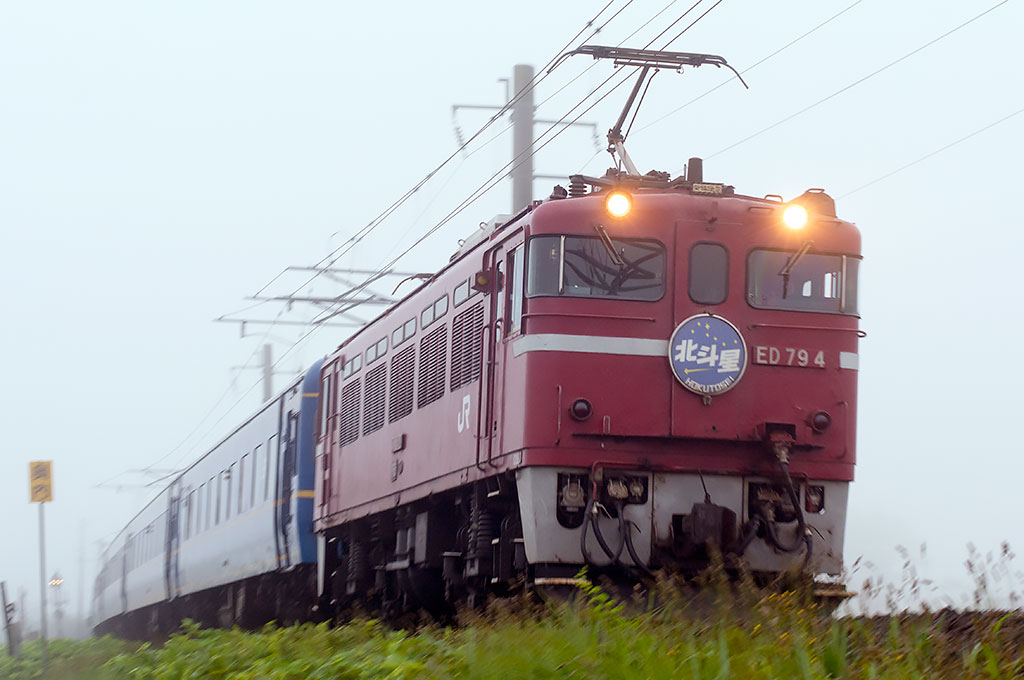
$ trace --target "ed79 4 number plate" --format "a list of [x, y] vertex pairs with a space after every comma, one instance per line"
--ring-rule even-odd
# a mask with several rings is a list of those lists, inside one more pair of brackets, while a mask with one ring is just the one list
[[801, 348], [766, 346], [754, 346], [753, 351], [753, 363], [762, 365], [816, 368], [826, 368], [824, 350], [815, 351]]

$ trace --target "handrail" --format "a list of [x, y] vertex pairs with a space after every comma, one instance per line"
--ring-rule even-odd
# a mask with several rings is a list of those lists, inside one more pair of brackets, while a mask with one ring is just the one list
[[543, 317], [562, 317], [585, 318], [632, 321], [642, 321], [655, 322], [658, 320], [652, 317], [628, 316], [604, 314], [582, 313], [541, 312], [523, 312], [524, 318], [545, 316]]

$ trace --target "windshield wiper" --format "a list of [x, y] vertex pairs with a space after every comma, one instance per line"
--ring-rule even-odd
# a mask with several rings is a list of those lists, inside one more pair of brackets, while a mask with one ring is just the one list
[[623, 259], [616, 251], [609, 235], [603, 225], [595, 223], [594, 228], [598, 235], [599, 239], [604, 246], [608, 253], [612, 262], [616, 264], [620, 269], [624, 269], [626, 265]]
[[814, 245], [813, 241], [808, 240], [789, 258], [783, 267], [779, 272], [779, 276], [783, 277], [783, 286], [782, 297], [784, 300], [787, 296], [788, 285], [791, 272], [799, 261], [810, 249]]

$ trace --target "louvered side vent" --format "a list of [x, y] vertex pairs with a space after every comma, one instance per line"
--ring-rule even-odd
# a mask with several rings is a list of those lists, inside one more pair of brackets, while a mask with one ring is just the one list
[[358, 440], [359, 434], [360, 397], [361, 396], [360, 379], [351, 380], [342, 387], [341, 395], [339, 433], [339, 445], [344, 446]]
[[426, 335], [420, 343], [420, 362], [418, 380], [417, 408], [421, 408], [441, 398], [445, 393], [445, 381], [447, 370], [447, 327], [443, 326]]
[[455, 317], [453, 321], [451, 359], [451, 390], [453, 391], [480, 378], [482, 353], [482, 334], [484, 314], [482, 302]]
[[387, 365], [382, 364], [367, 373], [364, 394], [363, 434], [366, 435], [375, 432], [383, 427], [385, 420], [386, 375]]
[[394, 422], [410, 414], [413, 408], [415, 355], [415, 343], [410, 343], [408, 347], [394, 355], [390, 367], [390, 391], [389, 422]]

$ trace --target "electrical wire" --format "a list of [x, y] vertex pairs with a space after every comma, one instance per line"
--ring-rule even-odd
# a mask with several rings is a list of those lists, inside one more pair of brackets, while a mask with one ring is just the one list
[[[260, 385], [260, 381], [256, 381], [249, 386], [235, 401], [203, 434], [198, 441], [203, 442], [224, 420], [236, 408]], [[272, 373], [289, 355], [312, 337], [316, 333], [324, 328], [320, 325], [313, 325], [297, 340], [288, 347], [273, 363], [270, 369]], [[180, 466], [180, 461], [193, 453], [198, 445], [198, 442], [182, 455], [177, 458], [175, 464]]]
[[[528, 85], [509, 102], [504, 106], [479, 130], [473, 136], [457, 149], [453, 156], [459, 153], [470, 144], [491, 124], [510, 110], [515, 103], [538, 85], [550, 75], [560, 62], [559, 58], [572, 43], [576, 41], [585, 31], [591, 25], [611, 6], [612, 2], [610, 2], [590, 21], [569, 41], [563, 47], [561, 51], [549, 60], [545, 66], [540, 69]], [[368, 231], [360, 235], [357, 234], [353, 243], [351, 239], [337, 248], [329, 257], [334, 256], [328, 267], [351, 250], [354, 245], [364, 238]], [[591, 34], [587, 39], [588, 40], [594, 37], [602, 30], [623, 11], [632, 4], [634, 0], [628, 0], [625, 4]], [[631, 37], [648, 25], [652, 21], [678, 0], [673, 0], [638, 29], [632, 32], [628, 38]], [[510, 129], [511, 124], [497, 135], [488, 140], [483, 146], [487, 145], [494, 141]], [[320, 274], [316, 273], [308, 280], [297, 288], [296, 292], [310, 283]], [[556, 95], [580, 76], [576, 76], [554, 94]], [[371, 227], [375, 228], [381, 221], [394, 212], [393, 210]], [[328, 258], [324, 258], [315, 266], [319, 267]], [[542, 105], [552, 97], [549, 97], [540, 103]], [[688, 11], [681, 16], [685, 16], [690, 12]], [[451, 157], [444, 162], [450, 162]], [[703, 0], [698, 0], [697, 5]], [[423, 183], [429, 178], [424, 178]], [[343, 248], [342, 252], [337, 252]], [[673, 24], [678, 22], [679, 18]]]
[[792, 114], [704, 158], [711, 159], [747, 142], [793, 119], [878, 75], [980, 19], [1011, 0], [1001, 0], [1001, 1], [977, 15], [878, 69]]
[[677, 40], [691, 28], [713, 10], [721, 4], [725, 0], [717, 0], [715, 3], [696, 19], [673, 38], [666, 43], [661, 49], [665, 49]]
[[[534, 140], [538, 142], [554, 130], [550, 138], [538, 145], [533, 145], [519, 154], [485, 181], [454, 209], [397, 256], [381, 267], [378, 271], [386, 271], [395, 265], [399, 260], [449, 222], [482, 196], [491, 190], [503, 179], [507, 172], [518, 166], [525, 153], [531, 158], [565, 131], [571, 124], [576, 122], [626, 82], [629, 78], [641, 69], [636, 68], [574, 118], [570, 123], [559, 128], [569, 116], [622, 71], [614, 72], [592, 90], [565, 114]], [[661, 48], [665, 49], [695, 25], [724, 0], [719, 0]], [[669, 26], [674, 26], [701, 2], [696, 3]], [[664, 30], [647, 43], [645, 49], [666, 32]]]
[[[499, 117], [503, 115], [516, 101], [528, 91], [544, 80], [553, 70], [553, 64], [557, 63], [560, 55], [557, 55], [548, 61], [547, 65], [537, 73], [543, 73], [543, 74], [538, 81], [538, 76], [535, 76], [530, 85], [522, 90], [522, 92], [518, 94], [507, 104], [497, 113], [493, 116], [484, 127], [476, 133], [468, 141], [467, 139], [466, 146], [470, 143], [483, 132], [484, 129], [492, 123]], [[346, 253], [360, 240], [369, 232], [364, 227], [364, 232], [360, 235], [357, 234], [356, 240], [349, 245], [349, 242], [347, 242], [338, 248], [333, 251], [329, 257], [333, 256], [331, 263], [335, 262], [335, 261]], [[700, 4], [704, 0], [698, 0], [694, 5], [685, 12], [671, 24], [670, 24], [669, 28], [665, 29], [654, 38], [645, 45], [645, 48], [650, 46], [655, 40], [663, 35], [668, 30], [673, 26], [677, 24], [680, 20], [689, 14], [694, 8]], [[709, 12], [724, 0], [718, 0], [712, 7], [699, 17], [682, 31], [674, 38], [668, 42], [665, 46], [666, 47], [676, 40], [684, 33], [688, 30], [705, 16]], [[584, 102], [598, 90], [606, 84], [614, 75], [608, 78], [595, 88], [578, 103], [577, 106], [570, 110], [570, 114], [576, 108]], [[538, 137], [535, 141], [539, 141], [545, 135], [551, 132], [552, 129], [563, 123], [568, 114], [561, 118]], [[517, 161], [519, 160], [519, 156], [515, 158], [501, 170], [495, 174], [501, 174], [502, 177], [504, 177], [504, 171], [510, 167], [514, 169], [517, 165]], [[607, 26], [608, 22], [615, 18], [625, 7], [625, 6], [614, 15], [593, 33], [591, 36], [595, 35], [606, 26]], [[307, 281], [301, 285], [296, 289], [296, 292], [310, 283], [314, 280], [319, 276], [319, 272], [317, 272]], [[587, 27], [593, 24], [596, 19], [613, 3], [609, 2], [601, 11], [594, 19], [587, 23]], [[581, 35], [585, 32], [585, 29], [577, 33], [566, 45], [566, 48], [574, 42]], [[446, 217], [443, 221], [442, 219], [442, 224], [429, 231], [427, 235], [434, 233], [436, 230], [438, 228], [455, 216], [453, 215], [450, 217]], [[472, 198], [471, 203], [488, 191], [493, 187], [489, 187], [478, 195]], [[452, 158], [460, 152], [463, 147], [460, 147], [455, 153], [445, 161], [445, 163], [449, 162]], [[323, 258], [316, 266], [318, 267], [324, 263], [328, 258]], [[531, 151], [530, 154], [531, 156], [541, 149], [538, 148]], [[562, 130], [560, 130], [554, 134], [552, 138], [553, 139], [559, 135]], [[665, 8], [664, 8], [655, 15], [656, 16], [660, 15], [663, 12]], [[380, 223], [379, 221], [373, 225], [373, 229]], [[578, 117], [571, 122], [576, 122], [580, 119]], [[643, 25], [644, 26], [649, 25], [650, 20]], [[631, 4], [632, 0], [625, 5], [627, 6]], [[345, 249], [340, 253], [337, 252], [343, 248]], [[631, 35], [632, 36], [638, 31], [634, 31]], [[460, 213], [461, 209], [460, 208], [456, 214]], [[390, 267], [384, 267], [383, 269], [385, 270]], [[666, 8], [672, 4], [671, 2]], [[563, 53], [565, 49], [563, 46]], [[614, 86], [618, 88], [618, 85]], [[543, 144], [542, 146], [539, 148], [543, 148]], [[417, 245], [420, 241], [417, 241]], [[352, 240], [350, 238], [350, 243]], [[465, 206], [461, 206], [464, 208]], [[344, 246], [348, 246], [347, 248]]]
[[[142, 467], [142, 471], [150, 470], [169, 458], [186, 444], [212, 415], [232, 391], [234, 381], [228, 385], [215, 402], [199, 421], [178, 444], [153, 462]], [[249, 364], [257, 355], [266, 337], [266, 333], [259, 343], [258, 342], [239, 370], [245, 370], [249, 368]], [[282, 308], [273, 321], [278, 321], [284, 312]]]
[[[521, 99], [534, 89], [551, 74], [545, 70], [552, 65], [560, 54], [584, 34], [616, 0], [611, 0], [550, 59], [544, 69], [538, 72], [530, 82], [517, 93], [504, 105], [479, 129], [450, 155], [397, 200], [347, 240], [313, 266], [319, 268], [326, 263], [327, 269], [362, 240], [417, 192], [443, 168], [455, 158], [495, 122], [502, 117]], [[322, 272], [315, 272], [310, 278], [296, 288], [293, 294], [313, 282], [320, 276]], [[285, 269], [257, 292], [257, 296], [284, 274]]]
[[[741, 75], [748, 73], [820, 29], [858, 5], [865, 0], [856, 0], [854, 2], [830, 17], [771, 53], [763, 57], [747, 68], [740, 71]], [[672, 116], [728, 84], [734, 79], [730, 77], [696, 97], [638, 129], [636, 135], [647, 129]]]
[[647, 49], [652, 44], [670, 30], [681, 21], [694, 9], [704, 1], [702, 0], [698, 0], [694, 4], [675, 20], [648, 42], [643, 49]]
[[[569, 80], [539, 103], [536, 108], [540, 108], [577, 81], [596, 66], [598, 62], [594, 61], [582, 71]], [[659, 16], [680, 0], [672, 0], [625, 38], [617, 43], [618, 48], [645, 28]], [[509, 124], [498, 133], [467, 154], [466, 157], [470, 157], [497, 140], [512, 129], [513, 125]], [[594, 37], [600, 29], [589, 37]], [[694, 7], [701, 2], [698, 0]], [[604, 152], [602, 148], [598, 153]]]
[[[651, 44], [664, 34], [673, 26], [677, 24], [704, 0], [698, 0], [695, 4], [690, 7], [667, 28], [645, 44], [644, 49], [649, 48]], [[714, 5], [706, 11], [661, 48], [663, 50], [669, 46], [684, 34], [712, 10], [720, 4], [722, 0], [718, 0]], [[580, 168], [579, 172], [582, 173], [587, 166], [596, 158], [601, 154], [603, 150], [599, 150], [588, 159]], [[639, 67], [633, 71], [633, 74], [638, 73]]]
[[[392, 214], [435, 175], [456, 157], [527, 93], [537, 87], [548, 75], [542, 71], [453, 153], [359, 231], [318, 262], [314, 267], [328, 269], [342, 256], [349, 251], [382, 222]], [[185, 444], [212, 415], [231, 391], [230, 385], [184, 439], [167, 453], [143, 469], [150, 469], [168, 458]], [[548, 61], [549, 66], [614, 4], [615, 0], [610, 0]], [[256, 292], [257, 297], [282, 277], [287, 270], [283, 269]], [[318, 271], [293, 291], [293, 295], [322, 275], [322, 271]], [[285, 355], [309, 337], [308, 331], [287, 349]], [[281, 311], [268, 326], [263, 337], [266, 338], [282, 315]], [[262, 340], [242, 366], [244, 370], [258, 353]], [[248, 390], [226, 412], [231, 412], [258, 383]], [[616, 16], [635, 0], [627, 0], [627, 4], [614, 15]], [[608, 25], [607, 21], [599, 27], [598, 31]], [[356, 288], [362, 291], [368, 282]], [[223, 416], [214, 425], [214, 427], [223, 420]]]
[[837, 200], [845, 198], [892, 176], [945, 151], [1008, 120], [1024, 112], [1024, 108], [1021, 108], [960, 138], [937, 149], [898, 168], [876, 178], [856, 188], [837, 197]]
[[[411, 195], [417, 191], [442, 168], [460, 153], [463, 149], [474, 141], [485, 129], [502, 116], [524, 96], [533, 89], [549, 75], [551, 71], [542, 71], [543, 75], [537, 75], [518, 93], [495, 114], [482, 127], [439, 166], [416, 185], [398, 202], [394, 203], [373, 221], [331, 252], [328, 256], [321, 259], [314, 267], [319, 268], [327, 262], [325, 269], [330, 267], [353, 248], [374, 229], [398, 209]], [[614, 0], [610, 0], [562, 49], [547, 62], [546, 69], [554, 64], [560, 54], [577, 39], [613, 4]], [[314, 281], [322, 274], [322, 270], [317, 271], [291, 293], [293, 295]], [[387, 269], [387, 266], [370, 277], [361, 285], [354, 288], [352, 292], [361, 292], [374, 278]], [[326, 317], [322, 315], [311, 323], [320, 323], [338, 314], [336, 312]], [[257, 295], [279, 278], [280, 274], [258, 291]], [[628, 0], [625, 6], [616, 13], [613, 18], [634, 1]], [[608, 21], [595, 31], [593, 35], [608, 25]], [[273, 321], [267, 329], [268, 334], [273, 328]]]
[[[598, 62], [595, 60], [589, 66], [567, 82], [541, 102], [538, 107], [542, 106], [559, 94], [596, 66]], [[648, 25], [651, 21], [677, 2], [679, 0], [674, 0], [664, 7], [643, 25], [617, 44], [616, 46], [620, 47]], [[673, 24], [677, 23], [698, 5], [703, 0], [696, 0], [698, 1], [679, 17]], [[646, 44], [645, 49], [658, 37], [664, 33], [664, 30], [660, 34]]]
[[[610, 81], [620, 72], [611, 75], [607, 78], [543, 133], [535, 141], [540, 141], [544, 136], [554, 131], [551, 137], [536, 147], [520, 153], [473, 192], [444, 218], [430, 229], [402, 252], [377, 270], [377, 274], [388, 270], [403, 257], [420, 244], [457, 216], [477, 200], [496, 186], [507, 173], [508, 168], [514, 169], [521, 161], [521, 157], [527, 152], [531, 157], [537, 153], [566, 130], [568, 125], [559, 128], [570, 115]], [[346, 243], [333, 250], [331, 254], [321, 259], [315, 267], [319, 267], [329, 261], [328, 268], [332, 264], [374, 228], [398, 207], [394, 204], [380, 214], [384, 217], [359, 231], [363, 234], [349, 239]], [[317, 332], [322, 329], [322, 325], [314, 320], [314, 325], [288, 348], [274, 363], [271, 369], [276, 368], [281, 361], [300, 345], [308, 341]], [[259, 382], [257, 381], [251, 385], [219, 419], [213, 423], [204, 434], [201, 439], [205, 438], [215, 428], [255, 389]], [[621, 80], [573, 119], [570, 123], [575, 123], [626, 82], [629, 76]], [[466, 142], [467, 146], [470, 143], [511, 106], [518, 99], [514, 98], [503, 109], [496, 114]], [[406, 194], [407, 197], [416, 191], [440, 169], [459, 154], [461, 147], [443, 163]], [[667, 46], [677, 39], [705, 16], [712, 9], [723, 1], [719, 0], [712, 7], [688, 26], [674, 38], [665, 45]], [[193, 429], [193, 433], [208, 419], [223, 400], [225, 394], [218, 401], [216, 406], [210, 410], [200, 423]], [[363, 283], [353, 288], [353, 292], [359, 292], [372, 282], [375, 276], [371, 276]], [[532, 86], [525, 87], [517, 97], [524, 95], [527, 91], [541, 82], [547, 74], [538, 80], [535, 76]], [[296, 290], [300, 290], [320, 276], [322, 272], [316, 272], [310, 279], [301, 285]], [[258, 291], [261, 292], [279, 278], [280, 274]], [[686, 16], [693, 8], [689, 9], [671, 25], [677, 24], [681, 18]], [[613, 2], [609, 2], [596, 16], [600, 16]], [[567, 45], [575, 41], [585, 31], [580, 31]], [[662, 30], [647, 46], [666, 32]], [[165, 460], [172, 454], [170, 452], [159, 459], [161, 461]], [[347, 244], [351, 244], [343, 253], [337, 254]], [[267, 334], [273, 329], [273, 323], [267, 328]], [[320, 323], [330, 317], [320, 317]], [[596, 19], [589, 21], [587, 26], [591, 25]], [[255, 356], [258, 346], [251, 356]], [[557, 57], [556, 55], [549, 63], [553, 62]], [[339, 312], [335, 311], [330, 315], [335, 315]], [[184, 442], [173, 450], [177, 450]], [[194, 445], [189, 453], [195, 449]]]

